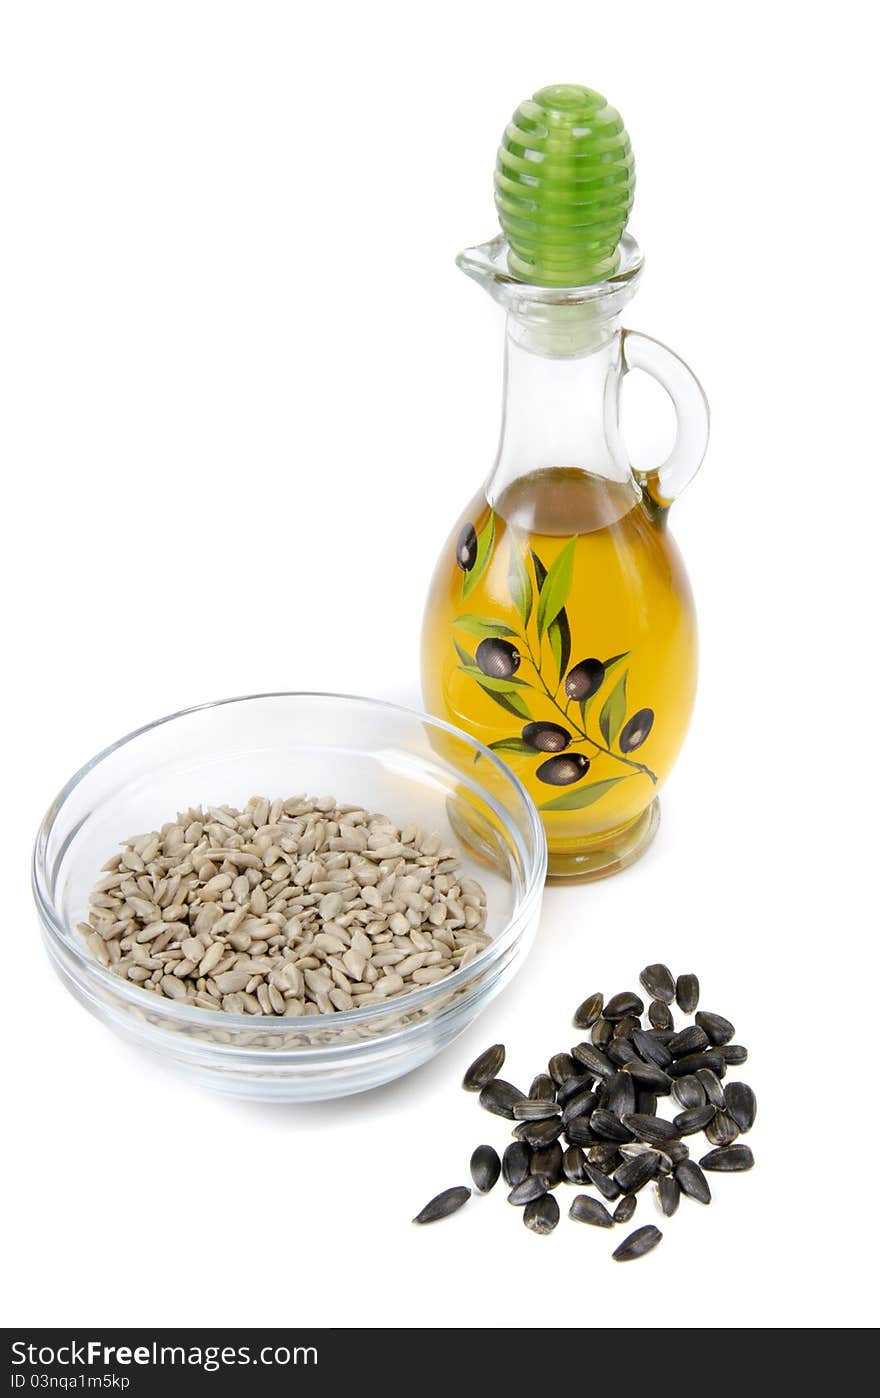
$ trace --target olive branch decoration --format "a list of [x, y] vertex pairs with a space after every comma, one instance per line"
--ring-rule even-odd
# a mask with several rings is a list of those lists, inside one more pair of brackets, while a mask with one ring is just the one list
[[[579, 810], [598, 800], [621, 781], [643, 774], [656, 786], [656, 773], [631, 756], [647, 739], [654, 725], [654, 710], [642, 707], [627, 718], [627, 651], [606, 659], [586, 658], [570, 666], [572, 639], [566, 604], [572, 588], [576, 537], [569, 539], [548, 570], [534, 550], [522, 551], [510, 530], [509, 593], [520, 622], [520, 630], [494, 618], [464, 612], [454, 619], [454, 626], [479, 640], [473, 655], [453, 636], [460, 670], [501, 708], [523, 722], [520, 732], [488, 744], [501, 755], [544, 756], [534, 775], [546, 785], [573, 788], [541, 805], [543, 811]], [[463, 573], [462, 600], [467, 600], [488, 565], [495, 541], [495, 517], [492, 511], [479, 534], [470, 522], [461, 529], [456, 546], [456, 562]], [[588, 783], [583, 780], [599, 757], [610, 758], [628, 771]], [[598, 733], [589, 731], [587, 720], [600, 696], [604, 695], [598, 717]], [[547, 719], [534, 712], [536, 698], [543, 709], [551, 705], [554, 717]], [[533, 671], [534, 681], [522, 677], [523, 665]]]

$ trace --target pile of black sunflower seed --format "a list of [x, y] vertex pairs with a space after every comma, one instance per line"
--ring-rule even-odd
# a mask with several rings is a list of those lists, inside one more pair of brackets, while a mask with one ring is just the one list
[[[578, 1192], [570, 1207], [569, 1218], [606, 1229], [634, 1218], [639, 1192], [652, 1182], [658, 1208], [666, 1218], [676, 1213], [682, 1194], [705, 1205], [712, 1199], [705, 1171], [742, 1172], [754, 1166], [752, 1150], [736, 1139], [750, 1130], [757, 1114], [755, 1092], [744, 1082], [723, 1083], [728, 1067], [745, 1063], [748, 1050], [733, 1042], [734, 1024], [719, 1014], [697, 1011], [700, 984], [694, 974], [673, 977], [665, 964], [647, 965], [638, 979], [649, 997], [646, 1028], [640, 1022], [646, 1007], [640, 995], [625, 990], [605, 1001], [601, 992], [586, 998], [574, 1014], [574, 1026], [590, 1035], [567, 1052], [556, 1053], [526, 1093], [498, 1076], [506, 1059], [504, 1045], [494, 1045], [481, 1054], [464, 1074], [463, 1088], [479, 1093], [479, 1102], [487, 1111], [515, 1122], [512, 1140], [501, 1157], [490, 1144], [476, 1147], [469, 1166], [476, 1191], [487, 1194], [502, 1175], [509, 1188], [508, 1203], [524, 1208], [523, 1222], [534, 1233], [549, 1234], [559, 1222], [560, 1207], [552, 1192], [562, 1182], [596, 1190], [598, 1197]], [[469, 1186], [456, 1186], [435, 1196], [415, 1218], [417, 1224], [433, 1222], [456, 1212], [472, 1196]], [[629, 1261], [650, 1251], [663, 1237], [657, 1226], [638, 1227], [613, 1251], [614, 1260]], [[704, 1133], [712, 1149], [695, 1162], [684, 1139]], [[671, 1098], [677, 1110], [671, 1120], [657, 1114], [659, 1098]], [[676, 1028], [670, 1006], [695, 1019], [688, 1027]]]

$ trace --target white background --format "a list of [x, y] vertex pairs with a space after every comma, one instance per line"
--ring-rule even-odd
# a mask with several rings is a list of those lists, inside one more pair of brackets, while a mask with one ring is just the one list
[[[0, 30], [4, 690], [4, 1229], [6, 1323], [623, 1325], [653, 1321], [645, 1272], [688, 1302], [681, 1317], [698, 1326], [873, 1324], [876, 1112], [877, 548], [875, 53], [862, 4], [508, 4], [28, 3], [4, 5]], [[28, 886], [29, 843], [61, 782], [108, 741], [164, 712], [224, 695], [275, 688], [346, 689], [418, 703], [417, 654], [422, 597], [447, 529], [491, 465], [500, 400], [501, 313], [454, 269], [454, 253], [493, 234], [493, 154], [509, 113], [530, 92], [551, 81], [586, 81], [621, 109], [637, 152], [638, 186], [632, 225], [648, 267], [627, 321], [683, 353], [702, 378], [714, 411], [709, 458], [672, 520], [694, 582], [702, 629], [701, 692], [687, 747], [664, 795], [661, 834], [640, 865], [599, 886], [548, 891], [538, 943], [521, 977], [443, 1058], [384, 1091], [307, 1109], [250, 1106], [207, 1095], [123, 1046], [66, 995], [44, 959]], [[528, 1234], [499, 1191], [443, 1225], [419, 1231], [408, 1220], [432, 1193], [466, 1178], [471, 1147], [506, 1135], [457, 1085], [465, 1064], [490, 1041], [508, 1043], [508, 1076], [523, 1083], [573, 1037], [568, 1015], [583, 994], [627, 987], [652, 959], [701, 974], [705, 1004], [734, 1018], [760, 1102], [752, 1175], [717, 1178], [710, 1210], [684, 1201], [657, 1254], [634, 1268], [613, 1267], [610, 1235], [564, 1222], [547, 1240]], [[658, 460], [671, 432], [665, 404], [645, 388], [629, 392], [626, 427], [634, 459]], [[656, 1218], [646, 1194], [635, 1222]]]

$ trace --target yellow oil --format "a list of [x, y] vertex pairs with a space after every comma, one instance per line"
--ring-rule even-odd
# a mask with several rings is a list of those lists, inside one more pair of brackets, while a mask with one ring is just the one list
[[610, 851], [596, 856], [594, 870], [609, 872], [627, 836], [646, 816], [683, 743], [694, 701], [697, 655], [696, 622], [690, 589], [680, 556], [655, 506], [645, 502], [634, 483], [614, 482], [580, 470], [557, 468], [522, 476], [500, 495], [492, 510], [482, 493], [472, 502], [455, 527], [436, 567], [427, 603], [422, 640], [422, 685], [427, 709], [463, 728], [497, 751], [525, 783], [542, 813], [549, 845], [551, 874], [588, 870], [590, 851]]

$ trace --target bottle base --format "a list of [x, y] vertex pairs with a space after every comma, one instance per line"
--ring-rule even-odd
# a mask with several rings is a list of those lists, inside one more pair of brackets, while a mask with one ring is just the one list
[[645, 811], [631, 823], [618, 829], [599, 841], [581, 847], [549, 846], [548, 882], [589, 882], [610, 876], [632, 865], [646, 850], [655, 836], [660, 823], [660, 809], [659, 798], [655, 797]]

